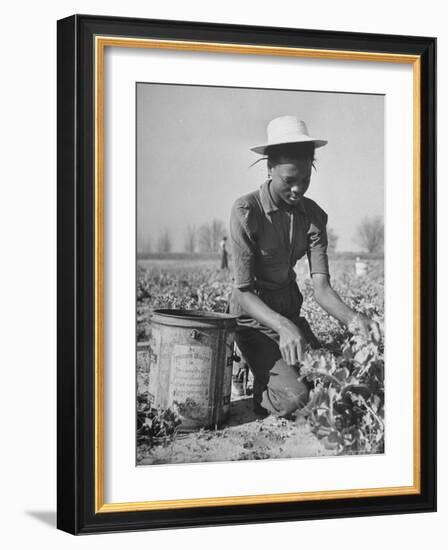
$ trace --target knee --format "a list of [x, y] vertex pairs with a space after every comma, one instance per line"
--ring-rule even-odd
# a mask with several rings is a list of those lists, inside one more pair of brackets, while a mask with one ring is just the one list
[[266, 404], [271, 405], [265, 407], [279, 416], [285, 416], [297, 410], [302, 408], [307, 404], [309, 396], [308, 386], [299, 379], [299, 373], [297, 368], [288, 365], [282, 360], [278, 360], [271, 371], [268, 385], [266, 391]]

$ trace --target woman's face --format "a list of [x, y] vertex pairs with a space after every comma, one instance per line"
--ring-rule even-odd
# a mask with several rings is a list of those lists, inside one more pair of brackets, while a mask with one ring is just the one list
[[272, 197], [277, 204], [284, 203], [290, 206], [293, 206], [298, 204], [308, 189], [310, 182], [313, 158], [295, 158], [279, 157], [273, 165], [269, 167], [269, 174], [272, 179], [270, 189]]

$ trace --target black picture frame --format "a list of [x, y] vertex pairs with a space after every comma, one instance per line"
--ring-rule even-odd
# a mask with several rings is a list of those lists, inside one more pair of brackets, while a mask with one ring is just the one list
[[[73, 534], [168, 528], [286, 521], [436, 511], [436, 38], [248, 26], [81, 15], [75, 15], [58, 21], [58, 106], [58, 206], [58, 384], [57, 415], [58, 419], [57, 528]], [[97, 405], [95, 387], [95, 261], [95, 229], [98, 221], [95, 217], [95, 68], [94, 45], [96, 36], [114, 36], [134, 38], [296, 48], [410, 56], [418, 57], [420, 72], [420, 175], [420, 303], [420, 417], [421, 435], [419, 444], [420, 470], [419, 491], [411, 494], [309, 500], [164, 509], [98, 510], [98, 484], [95, 453], [95, 409]]]

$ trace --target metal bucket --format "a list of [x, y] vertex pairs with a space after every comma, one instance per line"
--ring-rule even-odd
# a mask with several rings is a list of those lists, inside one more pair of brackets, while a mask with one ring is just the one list
[[229, 418], [236, 318], [231, 315], [199, 311], [160, 309], [154, 311], [151, 318], [149, 393], [149, 401], [153, 407], [165, 409], [175, 406], [182, 417], [181, 429], [191, 430], [222, 425]]

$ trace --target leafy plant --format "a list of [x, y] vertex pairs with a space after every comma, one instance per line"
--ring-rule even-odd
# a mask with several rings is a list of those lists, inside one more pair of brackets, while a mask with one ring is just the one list
[[[384, 449], [384, 344], [367, 341], [357, 335], [350, 335], [344, 326], [324, 312], [314, 300], [311, 279], [301, 276], [298, 280], [303, 299], [301, 314], [306, 318], [322, 345], [320, 349], [308, 351], [303, 358], [300, 375], [311, 387], [309, 403], [299, 412], [308, 422], [312, 430], [327, 448], [341, 454], [382, 453]], [[137, 337], [139, 341], [149, 339], [150, 329], [149, 320], [151, 311], [158, 308], [197, 309], [220, 312], [225, 310], [232, 286], [231, 273], [209, 267], [197, 266], [191, 268], [138, 268], [137, 293]], [[352, 260], [344, 260], [332, 263], [331, 284], [348, 306], [380, 322], [384, 315], [384, 275], [382, 261], [370, 261], [368, 277], [356, 277]], [[144, 376], [139, 376], [137, 393], [141, 398], [138, 414], [139, 429], [138, 442], [147, 445], [153, 445], [176, 435], [180, 421], [180, 412], [176, 406], [165, 411], [153, 411], [148, 408]]]
[[356, 335], [347, 338], [339, 356], [327, 351], [310, 351], [306, 353], [301, 368], [301, 379], [306, 379], [312, 386], [309, 402], [299, 413], [306, 416], [315, 434], [322, 439], [326, 447], [334, 449], [341, 454], [384, 453], [384, 364], [381, 346], [373, 342], [367, 342], [362, 336]]
[[181, 417], [176, 407], [164, 409], [158, 409], [152, 408], [148, 405], [142, 405], [141, 402], [137, 412], [137, 442], [139, 445], [146, 444], [151, 446], [155, 443], [161, 443], [170, 441], [177, 434], [178, 428], [182, 421]]

